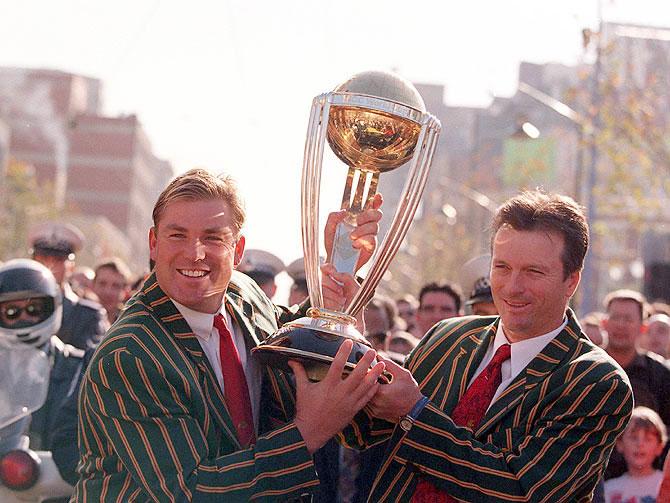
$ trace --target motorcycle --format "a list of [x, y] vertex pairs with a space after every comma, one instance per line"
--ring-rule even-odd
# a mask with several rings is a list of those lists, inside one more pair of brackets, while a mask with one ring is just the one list
[[39, 502], [53, 498], [66, 498], [72, 493], [73, 487], [63, 480], [50, 452], [32, 449], [28, 434], [31, 416], [44, 405], [48, 394], [53, 362], [50, 356], [53, 344], [52, 337], [58, 331], [62, 315], [62, 300], [59, 287], [50, 271], [42, 265], [28, 259], [14, 259], [0, 266], [0, 503]]
[[24, 348], [0, 348], [0, 438], [0, 499], [3, 503], [40, 502], [50, 498], [67, 497], [72, 493], [73, 487], [62, 479], [49, 451], [35, 451], [30, 448], [29, 437], [25, 433], [31, 414], [44, 404], [47, 394], [51, 364], [46, 354], [42, 350], [28, 346]]

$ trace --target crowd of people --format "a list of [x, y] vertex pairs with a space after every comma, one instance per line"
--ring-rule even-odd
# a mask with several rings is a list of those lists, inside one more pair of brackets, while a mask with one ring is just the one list
[[[603, 310], [577, 318], [569, 303], [578, 287], [588, 243], [588, 224], [579, 206], [568, 197], [532, 190], [509, 199], [498, 210], [492, 223], [491, 254], [475, 257], [450, 276], [461, 276], [460, 284], [437, 280], [396, 299], [377, 293], [358, 317], [357, 326], [372, 347], [352, 372], [342, 377], [351, 344], [344, 341], [324, 380], [312, 383], [299, 363], [291, 362], [291, 374], [257, 363], [250, 350], [289, 321], [305, 315], [309, 303], [302, 258], [287, 266], [267, 250], [245, 249], [243, 204], [232, 179], [193, 169], [170, 182], [155, 204], [149, 242], [152, 271], [135, 279], [120, 258], [106, 259], [91, 269], [75, 268], [75, 257], [85, 240], [71, 224], [45, 223], [30, 234], [32, 261], [12, 259], [0, 267], [0, 336], [35, 327], [49, 317], [60, 319], [36, 344], [53, 357], [50, 389], [44, 406], [33, 414], [28, 430], [33, 448], [51, 450], [62, 478], [74, 486], [72, 501], [160, 501], [214, 499], [229, 501], [500, 501], [670, 501], [670, 460], [664, 467], [670, 412], [670, 305], [649, 302], [636, 290], [615, 290], [603, 299]], [[326, 256], [322, 268], [326, 303], [341, 307], [360, 288], [354, 276], [333, 271]], [[374, 251], [381, 212], [378, 200], [359, 215], [353, 242], [365, 262]], [[39, 292], [2, 280], [4, 274], [24, 268], [49, 278], [58, 294]], [[279, 272], [287, 271], [294, 281], [287, 308], [272, 303]], [[394, 376], [388, 385], [378, 382], [383, 371]]]

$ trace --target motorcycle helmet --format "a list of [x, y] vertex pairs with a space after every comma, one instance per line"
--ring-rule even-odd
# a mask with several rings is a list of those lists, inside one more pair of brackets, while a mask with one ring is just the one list
[[38, 262], [28, 259], [13, 259], [0, 266], [0, 346], [11, 347], [22, 345], [40, 347], [59, 331], [62, 317], [62, 294], [59, 286], [50, 270]]

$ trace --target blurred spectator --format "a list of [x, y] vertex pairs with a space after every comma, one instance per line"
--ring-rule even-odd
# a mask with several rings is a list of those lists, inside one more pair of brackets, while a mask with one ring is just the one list
[[32, 248], [32, 258], [50, 269], [60, 286], [63, 294], [63, 313], [61, 326], [57, 336], [64, 342], [82, 349], [95, 345], [102, 337], [109, 326], [106, 313], [98, 303], [82, 298], [75, 294], [68, 281], [70, 276], [74, 269], [75, 259], [75, 253], [82, 248], [84, 237], [80, 230], [73, 225], [64, 223], [52, 222], [46, 222], [30, 230], [29, 241]]
[[411, 333], [404, 331], [394, 331], [387, 339], [386, 350], [391, 353], [407, 355], [417, 346], [417, 340]]
[[80, 297], [91, 298], [92, 300], [96, 300], [92, 288], [94, 275], [96, 274], [92, 268], [85, 266], [79, 266], [74, 269], [69, 281], [73, 289]]
[[670, 336], [670, 316], [663, 314], [654, 314], [648, 319], [647, 326], [647, 335], [646, 339], [648, 344], [647, 349], [661, 356], [667, 360], [669, 356]]
[[405, 321], [406, 326], [405, 330], [419, 339], [423, 334], [418, 333], [416, 316], [419, 304], [416, 298], [410, 294], [406, 294], [396, 300], [396, 304], [399, 317]]
[[469, 295], [465, 303], [466, 310], [465, 314], [469, 314], [485, 316], [497, 315], [498, 311], [493, 301], [490, 282], [491, 254], [485, 254], [471, 259], [463, 265], [461, 272], [461, 283], [464, 287], [469, 289]]
[[433, 282], [423, 286], [419, 294], [419, 305], [417, 313], [417, 325], [422, 337], [434, 325], [441, 320], [457, 316], [460, 314], [462, 298], [460, 290], [455, 284], [445, 283], [440, 284]]
[[[617, 290], [607, 295], [604, 301], [606, 312], [604, 325], [608, 333], [608, 344], [606, 350], [621, 366], [629, 377], [636, 405], [646, 406], [658, 413], [666, 426], [670, 425], [670, 369], [663, 358], [653, 353], [639, 349], [637, 343], [645, 325], [646, 303], [644, 297], [639, 292], [631, 290]], [[621, 455], [613, 450], [606, 474], [606, 478], [619, 476], [624, 472], [625, 464]]]
[[605, 313], [593, 311], [583, 317], [580, 324], [584, 332], [593, 343], [602, 348], [607, 348], [607, 341], [608, 337], [606, 332], [603, 327], [603, 321], [605, 317]]
[[659, 470], [654, 468], [654, 462], [660, 455], [667, 440], [667, 433], [666, 428], [658, 414], [647, 407], [635, 407], [628, 425], [616, 443], [616, 450], [622, 455], [626, 462], [627, 470], [622, 476], [605, 481], [605, 503], [612, 503], [669, 501], [656, 499], [664, 474]]
[[278, 257], [271, 253], [263, 250], [255, 249], [245, 250], [242, 260], [238, 266], [238, 270], [250, 276], [261, 288], [270, 299], [274, 298], [277, 288], [275, 280], [276, 276], [285, 269], [285, 265]]
[[664, 314], [670, 317], [670, 304], [663, 302], [658, 301], [652, 303], [649, 310], [650, 314]]
[[290, 291], [288, 301], [289, 306], [299, 304], [309, 296], [304, 265], [304, 258], [301, 257], [293, 261], [286, 267], [286, 271], [293, 281]]
[[97, 265], [95, 269], [95, 275], [93, 283], [93, 290], [100, 302], [107, 312], [108, 321], [111, 325], [116, 320], [125, 302], [128, 298], [131, 273], [126, 264], [119, 257], [112, 257]]
[[372, 347], [378, 351], [385, 351], [387, 343], [387, 339], [390, 335], [392, 326], [387, 307], [387, 299], [379, 295], [375, 295], [371, 301], [366, 305], [364, 313], [365, 327], [365, 336], [372, 345]]

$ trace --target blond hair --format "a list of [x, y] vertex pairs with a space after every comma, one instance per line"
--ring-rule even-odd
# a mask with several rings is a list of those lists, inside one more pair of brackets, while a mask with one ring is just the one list
[[193, 201], [214, 200], [219, 199], [225, 202], [230, 208], [232, 215], [232, 221], [236, 235], [242, 230], [246, 215], [243, 202], [239, 196], [236, 182], [231, 177], [224, 175], [215, 175], [204, 169], [196, 168], [174, 178], [159, 196], [153, 210], [153, 221], [154, 227], [158, 226], [162, 215], [168, 205], [173, 202], [182, 200]]

